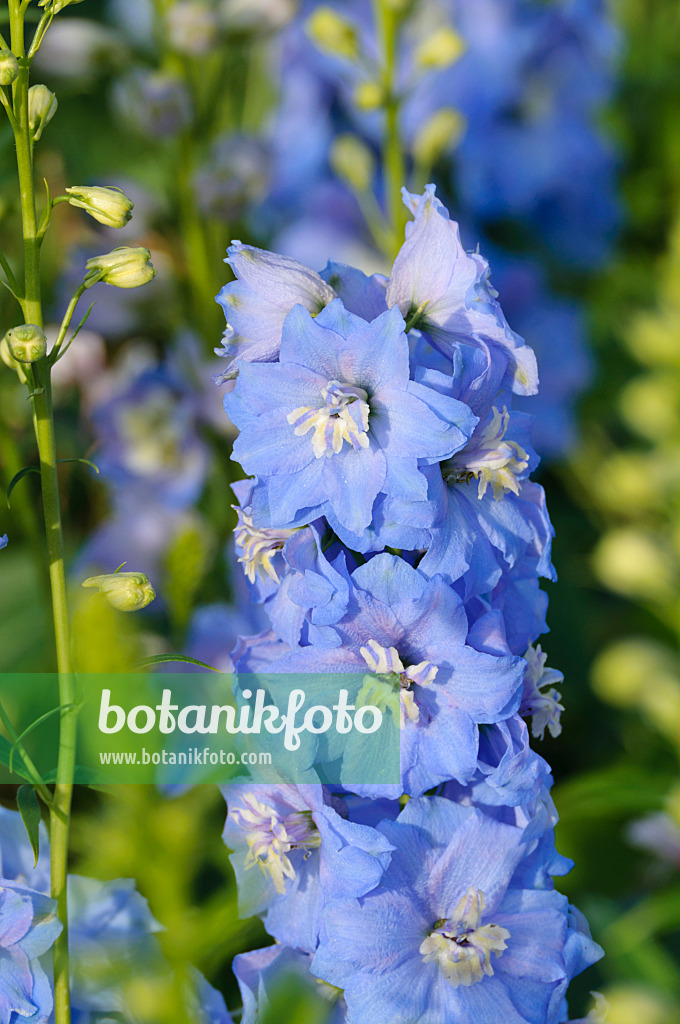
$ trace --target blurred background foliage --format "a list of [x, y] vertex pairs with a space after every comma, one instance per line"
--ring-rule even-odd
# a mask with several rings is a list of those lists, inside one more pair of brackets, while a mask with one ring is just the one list
[[[266, 202], [277, 166], [260, 137], [278, 102], [276, 35], [297, 14], [293, 3], [230, 4], [230, 19], [187, 30], [168, 1], [89, 0], [63, 12], [40, 56], [39, 75], [59, 95], [59, 115], [44, 137], [39, 166], [54, 195], [71, 183], [118, 184], [136, 201], [135, 216], [116, 239], [67, 206], [59, 207], [45, 250], [47, 296], [56, 316], [75, 285], [84, 259], [115, 244], [147, 245], [159, 272], [151, 287], [118, 307], [102, 293], [79, 341], [57, 375], [59, 457], [94, 459], [102, 477], [79, 464], [66, 464], [62, 476], [69, 555], [73, 569], [76, 654], [85, 671], [126, 669], [149, 653], [210, 651], [214, 664], [229, 646], [214, 635], [216, 621], [234, 635], [258, 630], [223, 551], [235, 522], [229, 485], [239, 474], [229, 459], [231, 435], [210, 376], [221, 368], [213, 354], [224, 320], [213, 298], [229, 274], [222, 261], [231, 238], [272, 246], [278, 224]], [[577, 441], [540, 470], [556, 532], [554, 555], [560, 583], [550, 587], [550, 663], [565, 672], [564, 733], [540, 748], [554, 768], [558, 848], [577, 863], [560, 887], [584, 912], [608, 956], [574, 986], [573, 1009], [585, 1013], [591, 988], [606, 994], [611, 1024], [669, 1024], [680, 1019], [680, 179], [680, 8], [676, 0], [612, 0], [611, 14], [621, 33], [614, 93], [597, 116], [619, 155], [616, 173], [621, 209], [618, 237], [607, 260], [596, 269], [563, 268], [548, 252], [544, 263], [559, 294], [584, 304], [593, 369], [591, 385], [579, 402]], [[219, 793], [206, 787], [169, 799], [145, 787], [78, 794], [72, 855], [78, 872], [102, 878], [133, 877], [163, 927], [163, 946], [172, 965], [192, 962], [225, 994], [230, 1007], [239, 1001], [228, 966], [235, 953], [267, 942], [259, 922], [238, 920], [232, 875], [220, 836], [225, 806]], [[3, 671], [47, 671], [51, 655], [36, 480], [30, 474], [13, 490], [10, 509], [0, 511], [0, 530], [11, 538], [1, 557], [0, 650]], [[124, 558], [151, 577], [161, 598], [135, 623], [76, 585], [92, 565], [110, 571]], [[0, 478], [5, 489], [20, 468], [35, 461], [25, 398], [4, 365], [0, 371]], [[332, 173], [357, 195], [373, 176], [374, 153], [340, 117], [344, 140], [332, 150]], [[15, 256], [18, 219], [10, 132], [0, 128], [0, 227], [3, 250]], [[317, 994], [290, 990], [273, 997], [270, 1019], [312, 1024], [325, 1018], [327, 1003]], [[435, 181], [457, 157], [437, 151], [436, 123], [415, 148], [431, 145], [429, 167], [412, 167], [415, 182], [435, 167]], [[487, 231], [494, 245], [512, 249], [517, 233], [500, 223]], [[2, 290], [0, 312], [7, 327], [17, 319], [10, 294]], [[380, 269], [380, 233], [364, 242]], [[449, 114], [449, 136], [465, 128]], [[464, 218], [451, 191], [451, 212]]]

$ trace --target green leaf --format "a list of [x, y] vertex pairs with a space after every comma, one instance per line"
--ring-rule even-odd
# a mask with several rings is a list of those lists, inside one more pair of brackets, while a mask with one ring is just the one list
[[41, 814], [39, 802], [33, 786], [23, 784], [17, 791], [17, 805], [26, 829], [34, 855], [34, 867], [37, 863], [39, 856], [39, 830], [41, 819]]
[[8, 767], [11, 773], [13, 770], [13, 761], [15, 753], [20, 746], [24, 738], [32, 732], [37, 727], [45, 721], [64, 710], [68, 710], [77, 706], [72, 703], [71, 704], [61, 705], [52, 709], [41, 716], [26, 728], [17, 738], [14, 742], [11, 749]]
[[15, 487], [23, 477], [30, 473], [36, 473], [40, 474], [40, 470], [38, 466], [27, 466], [20, 470], [12, 479], [7, 489], [7, 506], [10, 507], [10, 497]]
[[176, 654], [160, 654], [145, 659], [137, 665], [137, 669], [141, 669], [156, 664], [181, 662], [190, 664], [204, 668], [214, 672], [221, 673], [221, 670], [189, 656]]
[[98, 475], [100, 472], [98, 466], [92, 462], [86, 459], [82, 458], [67, 458], [65, 459], [58, 459], [56, 463], [82, 463], [91, 467]]
[[[7, 489], [7, 506], [10, 507], [10, 497], [15, 487], [22, 478], [30, 473], [35, 473], [40, 474], [40, 468], [37, 466], [27, 466], [18, 472], [12, 479]], [[56, 463], [82, 463], [87, 465], [93, 469], [99, 475], [100, 469], [92, 462], [83, 458], [67, 458], [65, 459], [58, 459]]]
[[[10, 743], [4, 736], [0, 735], [0, 762], [9, 768], [10, 760], [12, 753], [12, 747]], [[17, 775], [26, 780], [31, 779], [22, 763], [19, 767], [15, 764], [13, 770], [13, 774]]]

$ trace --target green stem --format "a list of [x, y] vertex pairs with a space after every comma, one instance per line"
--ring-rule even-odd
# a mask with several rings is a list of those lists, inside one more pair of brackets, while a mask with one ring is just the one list
[[401, 246], [407, 216], [402, 201], [401, 189], [406, 183], [406, 171], [403, 147], [399, 128], [400, 100], [397, 90], [397, 47], [400, 23], [400, 15], [388, 0], [373, 0], [374, 15], [382, 56], [382, 82], [385, 98], [384, 102], [385, 120], [384, 171], [385, 206], [391, 229], [391, 247], [385, 254], [392, 260]]
[[187, 133], [180, 139], [177, 157], [176, 180], [181, 233], [184, 251], [185, 270], [192, 306], [194, 311], [193, 322], [195, 326], [203, 325], [203, 334], [211, 345], [220, 333], [220, 311], [214, 298], [219, 286], [213, 281], [214, 269], [205, 222], [198, 208], [196, 200], [193, 177], [195, 165], [195, 147], [191, 134]]
[[[49, 365], [44, 358], [35, 367], [40, 385], [32, 396], [33, 421], [40, 460], [43, 507], [47, 544], [59, 681], [59, 700], [64, 709], [61, 714], [57, 779], [50, 809], [51, 889], [63, 929], [54, 946], [54, 1011], [56, 1024], [70, 1024], [67, 882], [69, 833], [75, 764], [76, 716], [74, 709], [64, 707], [75, 704], [75, 689], [71, 666], [69, 628], [61, 515], [57, 473], [56, 447]], [[15, 134], [24, 241], [24, 295], [22, 306], [25, 322], [43, 325], [40, 279], [40, 241], [38, 236], [34, 186], [32, 141], [28, 121], [29, 62], [25, 58], [24, 23], [24, 6], [17, 0], [9, 0], [12, 50], [20, 61], [20, 74], [13, 86], [14, 115], [17, 125]]]

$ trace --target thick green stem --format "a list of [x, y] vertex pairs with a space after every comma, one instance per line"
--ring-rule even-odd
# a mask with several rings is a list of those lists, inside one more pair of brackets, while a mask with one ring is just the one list
[[[32, 395], [33, 420], [40, 461], [43, 507], [47, 545], [59, 681], [59, 701], [62, 706], [75, 704], [75, 691], [71, 665], [69, 628], [61, 515], [57, 472], [56, 449], [49, 365], [45, 358], [36, 365], [37, 386]], [[51, 872], [52, 895], [56, 901], [63, 930], [54, 947], [55, 1024], [70, 1024], [67, 882], [69, 829], [75, 764], [76, 718], [74, 710], [62, 710], [60, 726], [60, 742], [56, 783], [50, 810]], [[40, 240], [38, 236], [34, 186], [32, 143], [28, 120], [29, 63], [25, 58], [24, 25], [23, 10], [19, 0], [9, 0], [11, 39], [12, 50], [20, 61], [20, 73], [13, 87], [13, 102], [16, 125], [15, 135], [22, 215], [24, 248], [24, 296], [22, 305], [25, 322], [42, 326], [43, 320], [40, 281]]]
[[381, 48], [383, 66], [382, 71], [382, 85], [384, 93], [385, 125], [385, 145], [383, 150], [385, 206], [391, 229], [392, 242], [391, 251], [385, 254], [393, 259], [402, 244], [406, 215], [402, 200], [401, 189], [406, 183], [406, 171], [403, 147], [399, 126], [400, 100], [397, 89], [397, 48], [400, 20], [400, 15], [387, 0], [373, 0], [376, 29]]

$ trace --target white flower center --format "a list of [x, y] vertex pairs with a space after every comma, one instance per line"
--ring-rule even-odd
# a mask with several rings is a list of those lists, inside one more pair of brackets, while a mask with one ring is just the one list
[[518, 476], [525, 471], [528, 465], [528, 454], [516, 442], [504, 439], [509, 423], [509, 414], [505, 406], [501, 412], [494, 406], [491, 420], [484, 426], [476, 429], [469, 443], [444, 464], [443, 470], [445, 478], [449, 483], [469, 482], [472, 478], [478, 478], [478, 495], [481, 499], [488, 486], [492, 486], [495, 499], [499, 501], [508, 490], [519, 495]]
[[143, 475], [160, 471], [179, 472], [182, 468], [182, 444], [187, 425], [185, 417], [179, 411], [177, 402], [165, 388], [159, 388], [149, 392], [145, 397], [134, 405], [125, 403], [117, 412], [117, 423], [121, 438], [125, 446], [122, 461], [131, 472]]
[[291, 851], [299, 849], [313, 849], [320, 846], [321, 840], [310, 811], [293, 811], [283, 816], [273, 808], [257, 799], [252, 792], [241, 799], [244, 806], [233, 809], [231, 813], [233, 818], [246, 834], [249, 852], [244, 865], [248, 868], [258, 865], [265, 874], [269, 874], [278, 893], [285, 893], [285, 878], [295, 879], [295, 871], [288, 855]]
[[280, 529], [258, 528], [253, 525], [251, 517], [238, 506], [232, 506], [238, 515], [238, 523], [234, 531], [236, 547], [242, 551], [237, 560], [244, 566], [244, 572], [252, 584], [257, 573], [263, 581], [267, 576], [278, 584], [280, 580], [271, 559], [282, 550], [286, 542], [299, 528], [291, 529]]
[[305, 435], [308, 431], [313, 430], [312, 447], [316, 458], [338, 454], [341, 450], [345, 441], [356, 450], [368, 447], [369, 439], [367, 434], [370, 411], [367, 392], [359, 387], [354, 387], [332, 380], [320, 391], [325, 404], [319, 408], [309, 407], [299, 407], [288, 414], [287, 421], [295, 428], [294, 433], [299, 436]]
[[444, 976], [453, 987], [470, 986], [482, 980], [484, 976], [492, 976], [494, 972], [491, 960], [492, 955], [499, 957], [506, 948], [510, 934], [508, 930], [495, 924], [480, 925], [485, 905], [485, 897], [482, 891], [471, 888], [459, 902], [451, 918], [435, 922], [434, 929], [422, 943], [419, 950], [425, 962], [437, 961]]
[[395, 647], [384, 648], [372, 638], [366, 647], [361, 647], [360, 652], [370, 670], [379, 678], [363, 686], [357, 699], [357, 706], [372, 702], [383, 709], [387, 707], [397, 692], [400, 697], [400, 725], [403, 729], [407, 718], [410, 722], [418, 722], [420, 714], [412, 688], [414, 684], [424, 686], [432, 683], [436, 677], [438, 670], [431, 662], [427, 661], [405, 668]]

